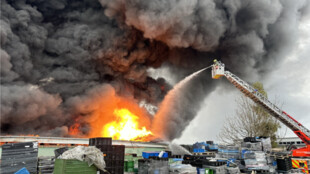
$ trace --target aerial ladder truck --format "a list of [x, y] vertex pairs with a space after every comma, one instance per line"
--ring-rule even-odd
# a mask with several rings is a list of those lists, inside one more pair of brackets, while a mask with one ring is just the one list
[[[218, 79], [224, 75], [228, 80], [230, 82], [236, 87], [244, 94], [251, 99], [257, 104], [261, 106], [273, 116], [289, 128], [304, 142], [305, 146], [301, 148], [292, 150], [293, 162], [295, 158], [297, 162], [303, 161], [303, 166], [310, 165], [310, 131], [300, 123], [287, 113], [268, 100], [265, 96], [260, 93], [253, 87], [234, 74], [226, 70], [225, 69], [225, 65], [219, 61], [215, 61], [212, 67], [212, 79]], [[309, 171], [308, 166], [306, 173], [310, 172]]]

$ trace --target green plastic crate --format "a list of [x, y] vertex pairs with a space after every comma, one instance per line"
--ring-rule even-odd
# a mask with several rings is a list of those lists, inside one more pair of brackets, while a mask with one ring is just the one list
[[95, 165], [88, 166], [88, 163], [77, 160], [71, 160], [57, 159], [55, 160], [54, 169], [54, 174], [95, 174], [97, 173], [97, 169]]
[[134, 163], [136, 162], [132, 161], [125, 161], [124, 164], [124, 168], [125, 172], [134, 172]]
[[205, 169], [205, 173], [208, 174], [213, 174], [214, 173], [212, 169], [206, 168]]

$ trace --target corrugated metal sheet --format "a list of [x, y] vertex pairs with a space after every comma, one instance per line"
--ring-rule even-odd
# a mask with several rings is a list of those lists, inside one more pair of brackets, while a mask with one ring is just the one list
[[6, 144], [2, 145], [1, 164], [1, 173], [4, 174], [11, 174], [16, 172], [22, 168], [25, 167], [31, 173], [37, 173], [37, 169], [38, 149], [38, 143], [36, 142], [22, 142], [24, 143], [20, 143]]
[[[57, 137], [40, 137], [20, 136], [0, 136], [0, 143], [23, 142], [37, 141], [41, 144], [62, 145], [60, 144], [69, 145], [73, 144], [78, 145], [88, 145], [89, 143], [89, 139], [87, 138], [77, 138]], [[165, 148], [169, 145], [165, 143], [145, 142], [128, 141], [124, 140], [112, 140], [112, 145], [124, 145], [127, 147], [144, 147], [161, 148]]]

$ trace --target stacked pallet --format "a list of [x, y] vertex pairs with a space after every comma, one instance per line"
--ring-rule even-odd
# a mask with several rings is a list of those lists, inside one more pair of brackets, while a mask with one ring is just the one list
[[17, 172], [19, 170], [24, 167], [31, 173], [37, 173], [37, 169], [38, 149], [38, 143], [36, 142], [25, 142], [21, 143], [7, 144], [2, 145], [1, 166], [1, 173], [4, 174], [9, 174]]
[[38, 158], [38, 173], [41, 174], [52, 174], [54, 169], [55, 157], [53, 156], [42, 156]]

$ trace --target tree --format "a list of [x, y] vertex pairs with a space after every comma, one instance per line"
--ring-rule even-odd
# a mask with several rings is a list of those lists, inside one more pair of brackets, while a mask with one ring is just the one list
[[[240, 96], [236, 101], [238, 107], [237, 107], [235, 115], [226, 119], [223, 127], [219, 135], [219, 139], [224, 143], [229, 144], [240, 140], [246, 137], [252, 137], [263, 136], [270, 137], [272, 142], [272, 146], [276, 146], [276, 133], [280, 126], [279, 122], [272, 116], [263, 108], [245, 96]], [[266, 97], [267, 97], [267, 94], [263, 87], [263, 83], [257, 82], [253, 84], [253, 87]]]

